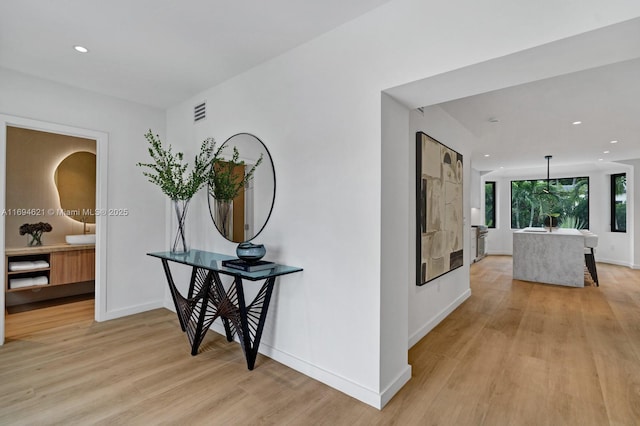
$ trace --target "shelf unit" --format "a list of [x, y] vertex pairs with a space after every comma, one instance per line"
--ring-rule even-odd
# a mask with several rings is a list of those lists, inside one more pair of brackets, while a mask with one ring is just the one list
[[[6, 249], [5, 254], [6, 258], [5, 287], [5, 292], [16, 292], [95, 280], [95, 246], [91, 245], [73, 246], [61, 244], [57, 245], [15, 249]], [[10, 288], [10, 278], [26, 278], [46, 275], [48, 284], [42, 285], [27, 286], [14, 289]], [[17, 261], [37, 261], [43, 260], [49, 263], [49, 267], [29, 270], [15, 271], [9, 271], [9, 263]]]
[[9, 271], [9, 262], [26, 261], [45, 261], [50, 264], [50, 254], [46, 253], [40, 253], [42, 254], [25, 255], [11, 256], [7, 256], [6, 266], [7, 270], [6, 273], [5, 286], [7, 292], [13, 292], [43, 287], [47, 286], [49, 284], [43, 285], [39, 285], [16, 288], [10, 288], [10, 280], [18, 278], [29, 278], [42, 276], [46, 276], [48, 282], [50, 282], [50, 267], [46, 268], [36, 268], [27, 270], [13, 271]]

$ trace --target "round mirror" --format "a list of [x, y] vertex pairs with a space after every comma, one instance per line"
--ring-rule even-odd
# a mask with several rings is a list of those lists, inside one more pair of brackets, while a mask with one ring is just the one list
[[255, 136], [247, 133], [239, 133], [227, 139], [220, 149], [218, 160], [214, 165], [208, 188], [208, 201], [210, 214], [217, 229], [227, 240], [239, 243], [252, 240], [263, 230], [271, 214], [275, 198], [275, 172], [272, 159], [269, 152], [263, 142]]
[[58, 191], [60, 201], [60, 205], [66, 216], [78, 221], [88, 223], [95, 223], [95, 216], [94, 212], [96, 204], [96, 155], [90, 152], [75, 152], [64, 159], [57, 167], [54, 174], [54, 181]]

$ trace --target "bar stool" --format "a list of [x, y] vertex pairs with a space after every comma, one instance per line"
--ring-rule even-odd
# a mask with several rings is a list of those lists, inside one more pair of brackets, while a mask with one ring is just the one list
[[581, 231], [585, 238], [585, 262], [590, 275], [597, 287], [599, 284], [597, 273], [595, 257], [595, 249], [598, 243], [598, 236], [590, 231]]

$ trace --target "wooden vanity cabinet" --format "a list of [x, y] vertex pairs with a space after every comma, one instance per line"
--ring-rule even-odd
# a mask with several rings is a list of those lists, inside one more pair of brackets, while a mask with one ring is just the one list
[[55, 252], [50, 253], [50, 284], [55, 285], [73, 283], [94, 280], [95, 274], [95, 249], [82, 250]]

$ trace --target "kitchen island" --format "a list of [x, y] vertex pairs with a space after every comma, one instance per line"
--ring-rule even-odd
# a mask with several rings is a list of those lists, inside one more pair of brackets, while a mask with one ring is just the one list
[[584, 249], [585, 239], [583, 234], [578, 229], [555, 229], [551, 232], [543, 228], [526, 228], [513, 233], [513, 279], [576, 287], [584, 287]]

